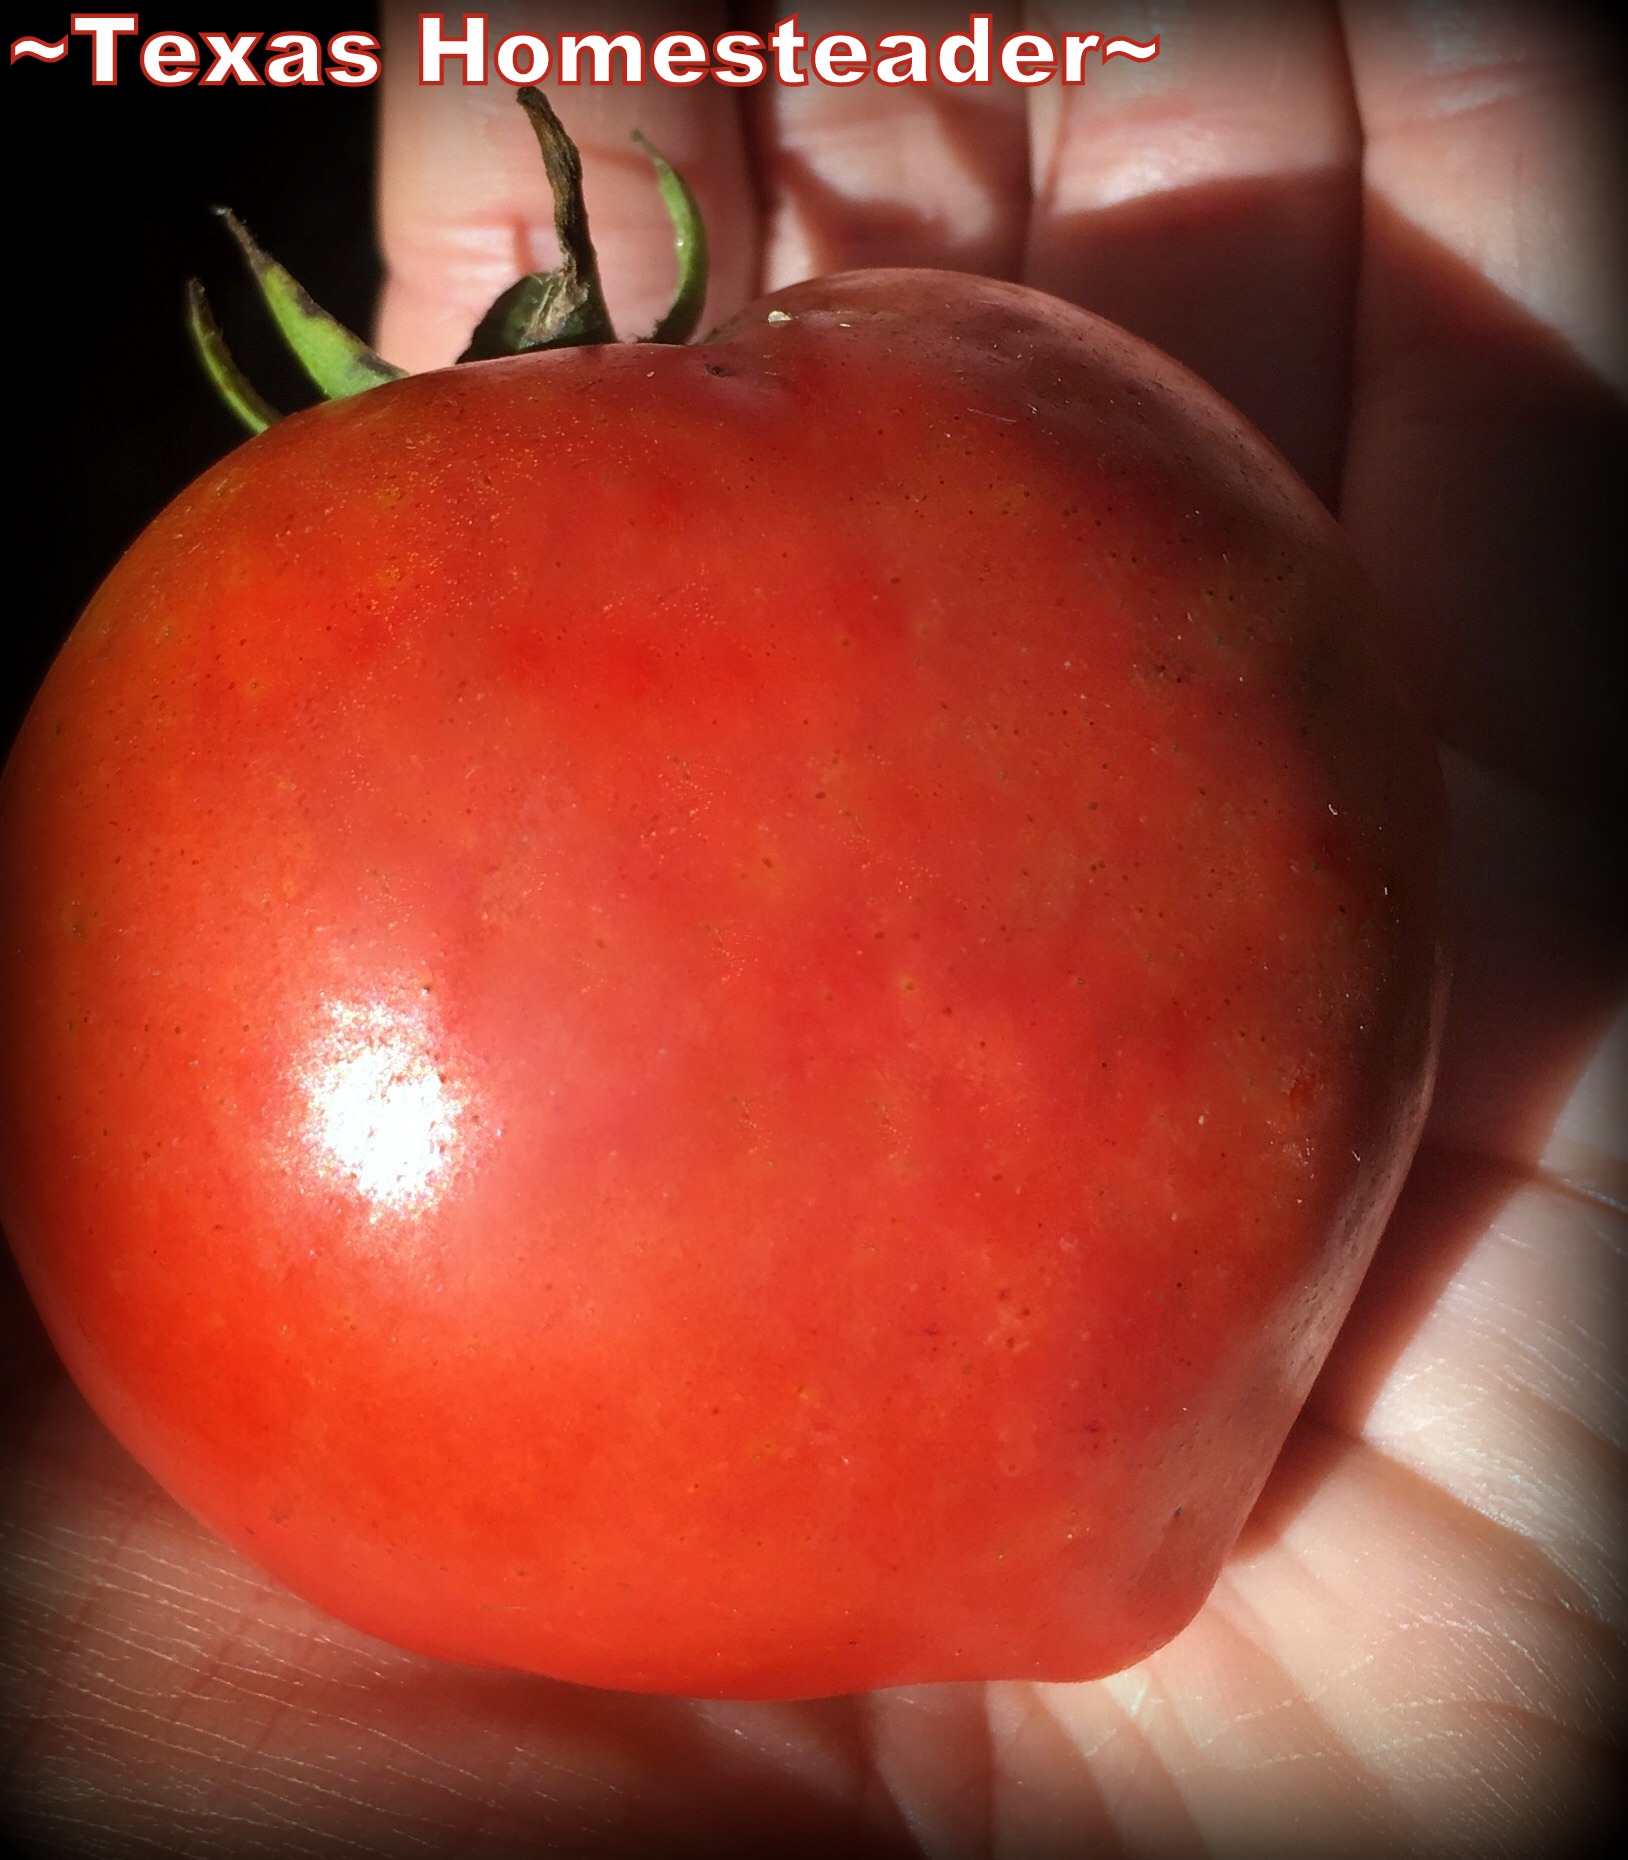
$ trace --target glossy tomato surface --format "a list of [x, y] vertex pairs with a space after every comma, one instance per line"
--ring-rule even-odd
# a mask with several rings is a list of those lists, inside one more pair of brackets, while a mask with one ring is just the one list
[[333, 1613], [410, 1648], [617, 1687], [771, 1697], [947, 1677], [1090, 1677], [1132, 1662], [1182, 1626], [1213, 1582], [1349, 1301], [1398, 1187], [1424, 1109], [1438, 1009], [1436, 767], [1372, 657], [1364, 596], [1332, 523], [1266, 445], [1193, 378], [1114, 328], [1016, 286], [885, 271], [797, 286], [693, 348], [592, 347], [415, 377], [289, 419], [226, 458], [150, 526], [84, 615], [32, 710], [0, 790], [0, 1185], [6, 1229], [63, 1357], [106, 1422], [176, 1497], [246, 1554]]

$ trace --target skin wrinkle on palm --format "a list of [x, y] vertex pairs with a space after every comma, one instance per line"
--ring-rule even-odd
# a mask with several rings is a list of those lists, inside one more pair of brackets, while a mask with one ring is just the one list
[[[1612, 1717], [1622, 1704], [1622, 1386], [1615, 1354], [1623, 1288], [1623, 947], [1602, 843], [1514, 778], [1456, 756], [1450, 768], [1460, 843], [1461, 986], [1424, 1156], [1380, 1261], [1233, 1563], [1200, 1620], [1150, 1662], [1096, 1685], [920, 1689], [804, 1708], [609, 1699], [510, 1675], [435, 1668], [328, 1623], [213, 1544], [122, 1459], [71, 1392], [56, 1391], [17, 1434], [15, 1497], [0, 1550], [13, 1607], [0, 1632], [16, 1715], [6, 1717], [8, 1779], [52, 1837], [78, 1825], [75, 1853], [324, 1854], [361, 1851], [644, 1852], [656, 1838], [769, 1852], [770, 1828], [812, 1831], [809, 1850], [1036, 1857], [1116, 1842], [1141, 1855], [1300, 1848], [1310, 1827], [1333, 1849], [1422, 1851], [1563, 1852], [1567, 1820], [1605, 1797]], [[1594, 381], [1622, 379], [1597, 71], [1543, 9], [1429, 4], [1353, 8], [1343, 22], [1366, 149], [1333, 117], [1271, 159], [1224, 138], [1250, 115], [1192, 77], [1190, 143], [1139, 178], [1261, 177], [1365, 162], [1369, 183], [1419, 231], [1556, 336]], [[396, 253], [382, 352], [414, 367], [449, 359], [478, 311], [550, 237], [533, 153], [505, 87], [491, 86], [467, 135], [453, 114], [414, 118], [419, 144], [386, 126], [386, 222]], [[750, 295], [759, 249], [741, 161], [768, 98], [709, 128], [715, 97], [648, 86], [633, 98], [577, 92], [568, 124], [589, 126], [595, 234], [615, 259], [612, 308], [666, 302], [672, 262], [647, 166], [625, 140], [634, 116], [701, 191], [721, 254], [715, 314]], [[1371, 297], [1357, 313], [1368, 395], [1359, 405], [1354, 513], [1377, 560], [1398, 554], [1385, 462], [1424, 412], [1445, 433], [1474, 437], [1476, 404], [1433, 406], [1374, 321]], [[1284, 45], [1312, 9], [1289, 3], [1222, 14], [1234, 42]], [[1177, 39], [1213, 12], [1142, 5], [1114, 10], [1114, 28]], [[1283, 92], [1335, 96], [1346, 53], [1332, 32], [1337, 68], [1312, 51], [1276, 75]], [[445, 202], [495, 155], [500, 179], [462, 230]], [[1079, 207], [1159, 205], [1128, 164], [1115, 202], [1070, 194]], [[1010, 147], [972, 138], [961, 173], [1009, 169]], [[1092, 164], [1092, 96], [1069, 124], [1071, 160]], [[1156, 66], [1165, 124], [1181, 110], [1182, 63]], [[499, 20], [558, 30], [561, 10], [504, 6]], [[1066, 238], [1066, 256], [1090, 259], [1090, 211]], [[1030, 18], [1058, 30], [1076, 10], [1056, 5]], [[1054, 103], [1031, 97], [1035, 146]], [[1284, 314], [1311, 320], [1304, 278]], [[797, 132], [813, 147], [824, 133], [814, 110]], [[1527, 151], [1513, 170], [1494, 137]], [[991, 188], [975, 216], [999, 225]], [[586, 0], [566, 23], [593, 30]]]

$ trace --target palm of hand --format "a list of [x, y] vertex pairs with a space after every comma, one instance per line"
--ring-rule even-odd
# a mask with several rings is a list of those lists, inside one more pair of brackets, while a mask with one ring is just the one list
[[[55, 1851], [313, 1852], [909, 1851], [1038, 1855], [1110, 1848], [1165, 1854], [1242, 1842], [1317, 1850], [1450, 1844], [1515, 1850], [1588, 1814], [1601, 1792], [1623, 1628], [1614, 1476], [1622, 1422], [1609, 1336], [1621, 1235], [1607, 1023], [1623, 979], [1596, 847], [1509, 781], [1454, 760], [1462, 945], [1442, 1085], [1420, 1162], [1357, 1308], [1224, 1579], [1194, 1625], [1140, 1667], [1096, 1685], [932, 1687], [802, 1705], [738, 1706], [596, 1694], [511, 1674], [466, 1673], [394, 1653], [322, 1619], [214, 1546], [112, 1448], [70, 1390], [25, 1376], [6, 1536], [11, 1771], [23, 1825]], [[1569, 350], [1480, 273], [1403, 228], [1473, 220], [1475, 199], [1408, 198], [1408, 176], [1430, 173], [1430, 139], [1463, 132], [1416, 97], [1387, 140], [1371, 128], [1398, 107], [1397, 56], [1356, 31], [1348, 44], [1386, 210], [1370, 209], [1352, 406], [1340, 392], [1348, 335], [1271, 347], [1272, 328], [1206, 327], [1203, 316], [1104, 299], [1092, 270], [1103, 228], [1039, 192], [1028, 235], [1028, 275], [1088, 297], [1204, 364], [1342, 504], [1403, 615], [1441, 599], [1440, 623], [1406, 640], [1445, 729], [1484, 758], [1567, 795], [1597, 775], [1587, 694], [1545, 670], [1534, 724], [1520, 710], [1533, 592], [1502, 536], [1485, 537], [1479, 580], [1409, 504], [1420, 485], [1487, 434], [1488, 371], [1515, 363], [1548, 428], [1548, 477], [1598, 431], [1583, 312], [1555, 311]], [[768, 268], [865, 261], [865, 226], [887, 230], [893, 255], [1019, 270], [995, 214], [984, 246], [899, 251], [907, 218], [847, 202], [817, 163], [831, 124], [770, 124], [786, 206], [770, 229]], [[1354, 192], [1298, 178], [1285, 155], [1282, 172], [1208, 217], [1333, 304], [1356, 263]], [[384, 349], [411, 362], [453, 293], [415, 304], [410, 277], [387, 316]], [[993, 104], [985, 120], [959, 123], [971, 169], [999, 196], [1013, 143]], [[1501, 129], [1512, 139], [1561, 134], [1512, 61]], [[1430, 405], [1442, 367], [1410, 373], [1433, 316], [1460, 400]], [[1126, 251], [1174, 204], [1156, 190], [1136, 215], [1101, 215]], [[434, 242], [434, 204], [396, 198], [396, 243]], [[1300, 98], [1334, 51], [1321, 39], [1298, 47]], [[1528, 520], [1563, 524], [1566, 486], [1548, 483]], [[1199, 106], [1178, 90], [1162, 106], [1176, 140]], [[666, 138], [698, 137], [702, 178], [716, 149], [687, 117]], [[732, 172], [722, 157], [712, 169], [727, 221]], [[1465, 525], [1486, 522], [1468, 467]], [[1507, 570], [1502, 616], [1482, 595]], [[1406, 169], [1385, 164], [1412, 137]]]

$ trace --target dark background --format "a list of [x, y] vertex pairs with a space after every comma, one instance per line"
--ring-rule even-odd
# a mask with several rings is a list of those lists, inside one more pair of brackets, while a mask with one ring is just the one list
[[[237, 359], [270, 401], [284, 410], [315, 398], [261, 310], [229, 238], [207, 210], [216, 202], [231, 206], [323, 305], [358, 330], [370, 324], [380, 279], [372, 222], [377, 87], [155, 87], [139, 75], [133, 39], [123, 40], [117, 86], [91, 86], [89, 40], [76, 39], [58, 64], [26, 59], [7, 67], [0, 127], [5, 143], [7, 254], [7, 435], [13, 482], [7, 494], [7, 621], [0, 629], [0, 754], [10, 743], [33, 691], [69, 627], [126, 545], [184, 484], [245, 436], [203, 377], [183, 327], [185, 279], [200, 276]], [[141, 31], [251, 30], [259, 21], [233, 21], [232, 10], [135, 7]], [[339, 30], [379, 31], [376, 6], [311, 7], [274, 24], [327, 38]], [[68, 28], [70, 8], [47, 3], [11, 12], [7, 39], [25, 33], [52, 39]]]

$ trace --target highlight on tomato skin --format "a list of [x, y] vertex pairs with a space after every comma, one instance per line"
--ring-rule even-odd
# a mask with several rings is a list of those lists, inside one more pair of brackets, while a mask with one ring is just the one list
[[[1375, 656], [1368, 596], [1332, 521], [1264, 441], [1183, 369], [1106, 323], [1024, 288], [949, 274], [876, 271], [816, 281], [758, 303], [700, 345], [577, 341], [369, 386], [265, 427], [187, 490], [130, 549], [67, 642], [0, 778], [0, 1219], [66, 1365], [113, 1432], [178, 1500], [251, 1559], [337, 1616], [410, 1649], [606, 1686], [722, 1697], [800, 1697], [936, 1678], [1092, 1678], [1132, 1663], [1179, 1631], [1209, 1592], [1350, 1302], [1405, 1173], [1428, 1099], [1442, 1004], [1439, 779], [1430, 747]], [[524, 345], [565, 301], [545, 278], [493, 323]], [[338, 345], [337, 383], [372, 365]]]

